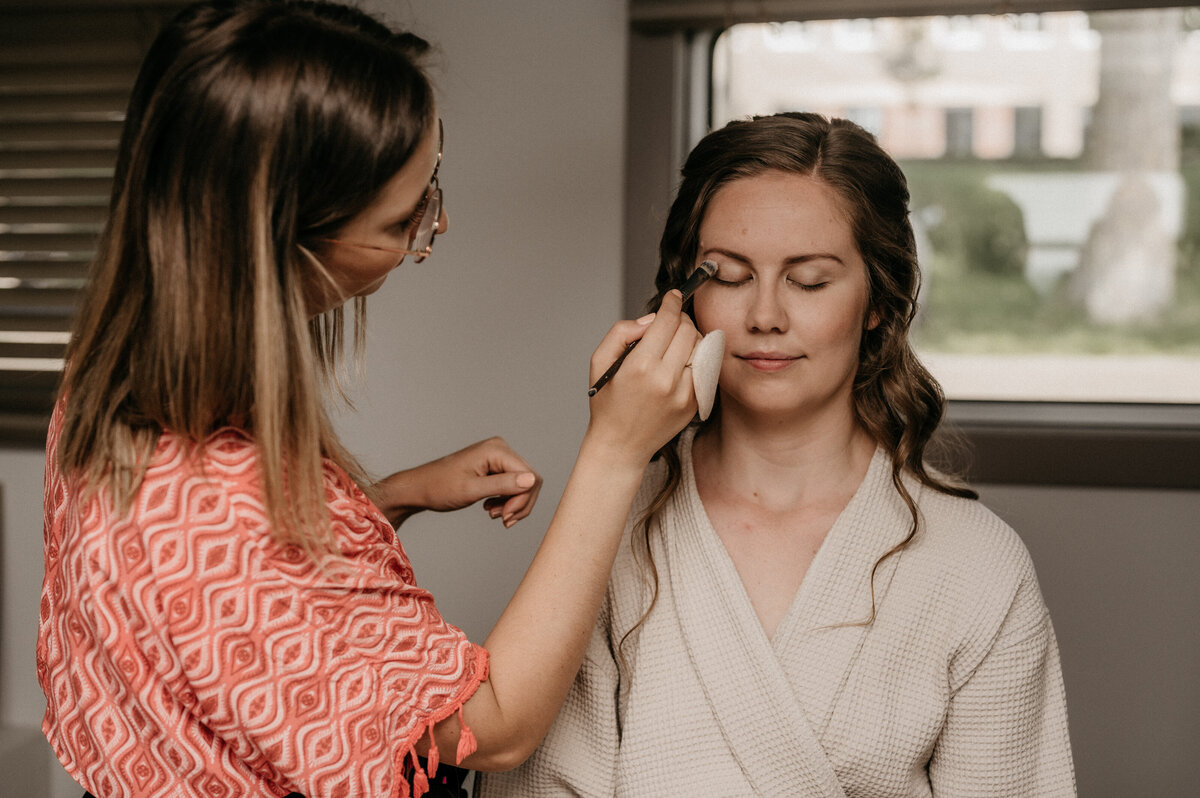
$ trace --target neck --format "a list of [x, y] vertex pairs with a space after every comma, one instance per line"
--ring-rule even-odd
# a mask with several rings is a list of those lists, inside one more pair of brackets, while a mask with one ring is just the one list
[[833, 408], [809, 417], [764, 418], [723, 407], [721, 414], [697, 439], [694, 452], [698, 480], [723, 493], [752, 499], [766, 508], [785, 510], [853, 494], [864, 477], [875, 449], [875, 442], [857, 420], [849, 405], [839, 408]]

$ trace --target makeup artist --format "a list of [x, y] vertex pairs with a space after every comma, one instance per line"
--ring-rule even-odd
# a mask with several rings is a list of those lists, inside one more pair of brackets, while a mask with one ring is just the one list
[[365, 300], [396, 267], [426, 259], [448, 223], [438, 173], [446, 139], [420, 58], [427, 44], [346, 6], [309, 1], [215, 0], [186, 8], [157, 38], [139, 74], [123, 133], [110, 211], [68, 353], [68, 366], [49, 435], [45, 501], [45, 572], [37, 650], [38, 677], [48, 701], [43, 730], [68, 773], [95, 796], [417, 796], [446, 780], [439, 759], [482, 770], [513, 768], [538, 745], [572, 682], [595, 621], [623, 526], [646, 464], [697, 412], [687, 361], [698, 335], [671, 292], [653, 317], [614, 324], [591, 357], [591, 382], [634, 340], [641, 340], [607, 388], [590, 399], [591, 417], [571, 476], [536, 557], [493, 631], [480, 647], [440, 616], [432, 596], [419, 588], [393, 527], [421, 509], [450, 510], [479, 502], [506, 526], [526, 516], [537, 497], [541, 478], [501, 440], [490, 440], [372, 484], [339, 442], [322, 406], [342, 344], [343, 306], [352, 299], [359, 333]]

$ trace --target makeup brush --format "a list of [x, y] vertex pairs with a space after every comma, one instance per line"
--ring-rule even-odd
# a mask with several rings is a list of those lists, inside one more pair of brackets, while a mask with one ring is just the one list
[[[715, 261], [705, 260], [694, 270], [680, 287], [683, 302], [687, 301], [695, 290], [702, 284], [717, 273], [719, 267]], [[625, 358], [639, 342], [634, 341], [626, 345], [622, 353], [588, 390], [588, 397], [594, 396], [603, 386], [609, 382], [619, 369]]]

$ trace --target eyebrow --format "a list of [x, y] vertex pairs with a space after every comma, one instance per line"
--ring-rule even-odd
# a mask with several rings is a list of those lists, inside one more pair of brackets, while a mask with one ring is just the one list
[[[787, 266], [798, 265], [817, 260], [832, 260], [844, 266], [844, 261], [834, 253], [820, 252], [816, 253], [808, 253], [790, 256], [784, 259], [783, 263]], [[747, 266], [753, 265], [751, 259], [737, 252], [718, 247], [711, 247], [704, 250], [704, 255], [718, 254]]]

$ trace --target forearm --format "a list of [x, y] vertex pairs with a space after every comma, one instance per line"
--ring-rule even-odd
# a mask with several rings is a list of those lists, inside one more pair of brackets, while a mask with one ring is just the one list
[[[581, 663], [606, 587], [607, 581], [630, 507], [646, 463], [631, 460], [586, 438], [557, 510], [530, 568], [485, 644], [491, 655], [490, 678], [464, 706], [464, 718], [478, 740], [477, 752], [466, 760], [466, 766], [487, 771], [515, 767], [529, 755], [548, 730]], [[444, 724], [437, 729], [439, 747], [450, 751], [457, 742], [457, 724]]]
[[[580, 665], [597, 615], [630, 508], [651, 456], [694, 417], [697, 407], [687, 363], [695, 346], [696, 330], [681, 312], [681, 296], [675, 291], [667, 293], [656, 316], [615, 324], [591, 358], [590, 378], [594, 381], [636, 339], [642, 342], [623, 363], [622, 371], [607, 389], [591, 396], [589, 427], [557, 510], [531, 566], [485, 644], [491, 655], [490, 677], [465, 704], [463, 716], [478, 741], [476, 753], [465, 762], [476, 769], [507, 769], [523, 762], [545, 736]], [[456, 720], [436, 727], [439, 746], [457, 744], [458, 726]]]

